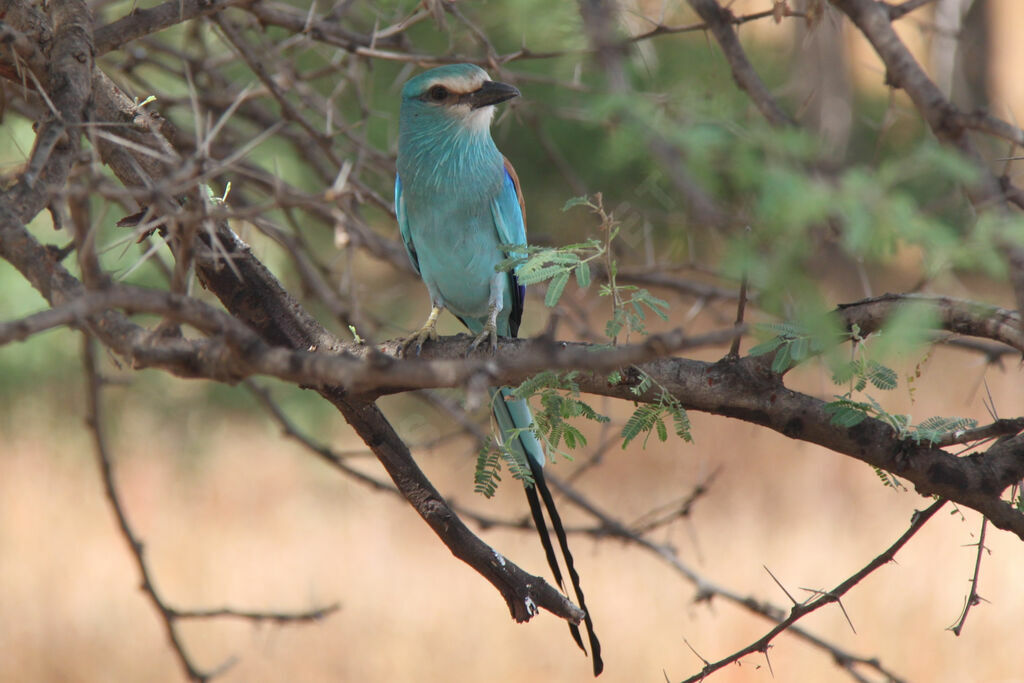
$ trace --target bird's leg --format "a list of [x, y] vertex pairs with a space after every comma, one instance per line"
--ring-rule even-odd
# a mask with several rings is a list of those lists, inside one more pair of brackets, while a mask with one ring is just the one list
[[501, 272], [496, 272], [490, 283], [489, 299], [488, 303], [487, 320], [482, 330], [469, 347], [468, 353], [472, 353], [478, 346], [486, 340], [490, 340], [490, 349], [493, 354], [497, 348], [497, 319], [499, 314], [503, 309], [503, 304], [508, 283], [507, 273]]
[[401, 342], [400, 346], [404, 355], [406, 355], [410, 347], [415, 346], [415, 353], [418, 357], [420, 353], [424, 342], [428, 339], [436, 341], [438, 338], [436, 327], [437, 320], [442, 310], [440, 306], [433, 305], [427, 320], [423, 327], [415, 333], [407, 337]]
[[490, 349], [493, 354], [497, 348], [497, 319], [499, 314], [503, 309], [503, 304], [508, 283], [507, 273], [501, 272], [496, 272], [490, 283], [487, 317], [487, 321], [479, 335], [475, 339], [467, 351], [471, 353], [486, 340], [490, 340]]
[[495, 352], [497, 348], [497, 317], [502, 309], [500, 305], [492, 302], [488, 308], [487, 321], [483, 329], [469, 347], [468, 353], [475, 351], [485, 340], [489, 340], [491, 353]]

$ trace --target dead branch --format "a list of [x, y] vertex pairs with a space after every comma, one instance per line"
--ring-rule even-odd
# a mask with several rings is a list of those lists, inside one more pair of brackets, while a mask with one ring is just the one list
[[865, 566], [830, 591], [824, 593], [806, 602], [796, 604], [791, 608], [789, 616], [773, 628], [760, 639], [722, 659], [713, 663], [706, 664], [701, 671], [686, 679], [685, 683], [696, 683], [703, 680], [710, 674], [750, 654], [757, 652], [766, 653], [772, 640], [804, 616], [826, 605], [839, 602], [840, 598], [878, 568], [892, 561], [897, 553], [947, 501], [938, 500], [925, 510], [916, 512], [909, 528], [889, 547]]

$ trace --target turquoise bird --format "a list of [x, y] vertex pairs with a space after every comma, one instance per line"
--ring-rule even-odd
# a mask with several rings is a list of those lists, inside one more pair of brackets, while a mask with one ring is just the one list
[[[494, 351], [498, 336], [516, 337], [522, 317], [525, 291], [513, 273], [497, 271], [496, 266], [507, 257], [500, 245], [526, 245], [525, 209], [517, 175], [508, 160], [499, 152], [489, 132], [496, 105], [520, 95], [516, 87], [491, 80], [484, 70], [472, 64], [455, 64], [432, 69], [411, 78], [402, 88], [395, 200], [399, 229], [411, 263], [427, 287], [432, 307], [425, 325], [404, 341], [405, 349], [415, 348], [417, 355], [427, 339], [437, 339], [436, 322], [442, 310], [449, 309], [475, 336], [471, 350], [486, 342]], [[556, 536], [581, 610], [587, 609], [561, 521], [542, 473], [546, 458], [542, 445], [528, 428], [533, 419], [525, 400], [509, 400], [509, 389], [504, 387], [491, 389], [491, 406], [503, 439], [529, 465], [535, 485], [525, 487], [533, 518], [555, 579], [564, 591], [563, 580], [542, 512], [542, 498]], [[596, 676], [604, 669], [589, 613], [584, 617]], [[577, 625], [569, 624], [574, 640], [586, 652]]]

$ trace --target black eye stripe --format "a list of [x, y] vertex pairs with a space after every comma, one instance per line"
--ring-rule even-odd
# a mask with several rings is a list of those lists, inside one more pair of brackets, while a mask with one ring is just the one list
[[433, 85], [426, 93], [426, 99], [437, 102], [441, 102], [449, 97], [450, 92], [444, 85]]

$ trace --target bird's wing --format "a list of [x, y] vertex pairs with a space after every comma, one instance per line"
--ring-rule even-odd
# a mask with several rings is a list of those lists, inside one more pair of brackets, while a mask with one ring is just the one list
[[511, 163], [507, 158], [503, 157], [505, 171], [513, 186], [516, 198], [520, 208], [520, 214], [522, 221], [522, 237], [523, 243], [525, 243], [526, 231], [526, 222], [525, 203], [517, 173]]
[[[500, 244], [526, 245], [525, 205], [517, 174], [507, 158], [504, 161], [504, 181], [492, 208], [492, 213]], [[511, 336], [516, 337], [523, 313], [525, 301], [525, 287], [520, 285], [515, 274], [509, 273], [512, 301], [509, 322]]]
[[412, 239], [412, 235], [409, 226], [408, 219], [402, 194], [402, 186], [400, 178], [396, 173], [395, 186], [395, 197], [394, 204], [401, 237], [412, 265], [417, 274], [420, 275], [420, 270], [417, 253]]

